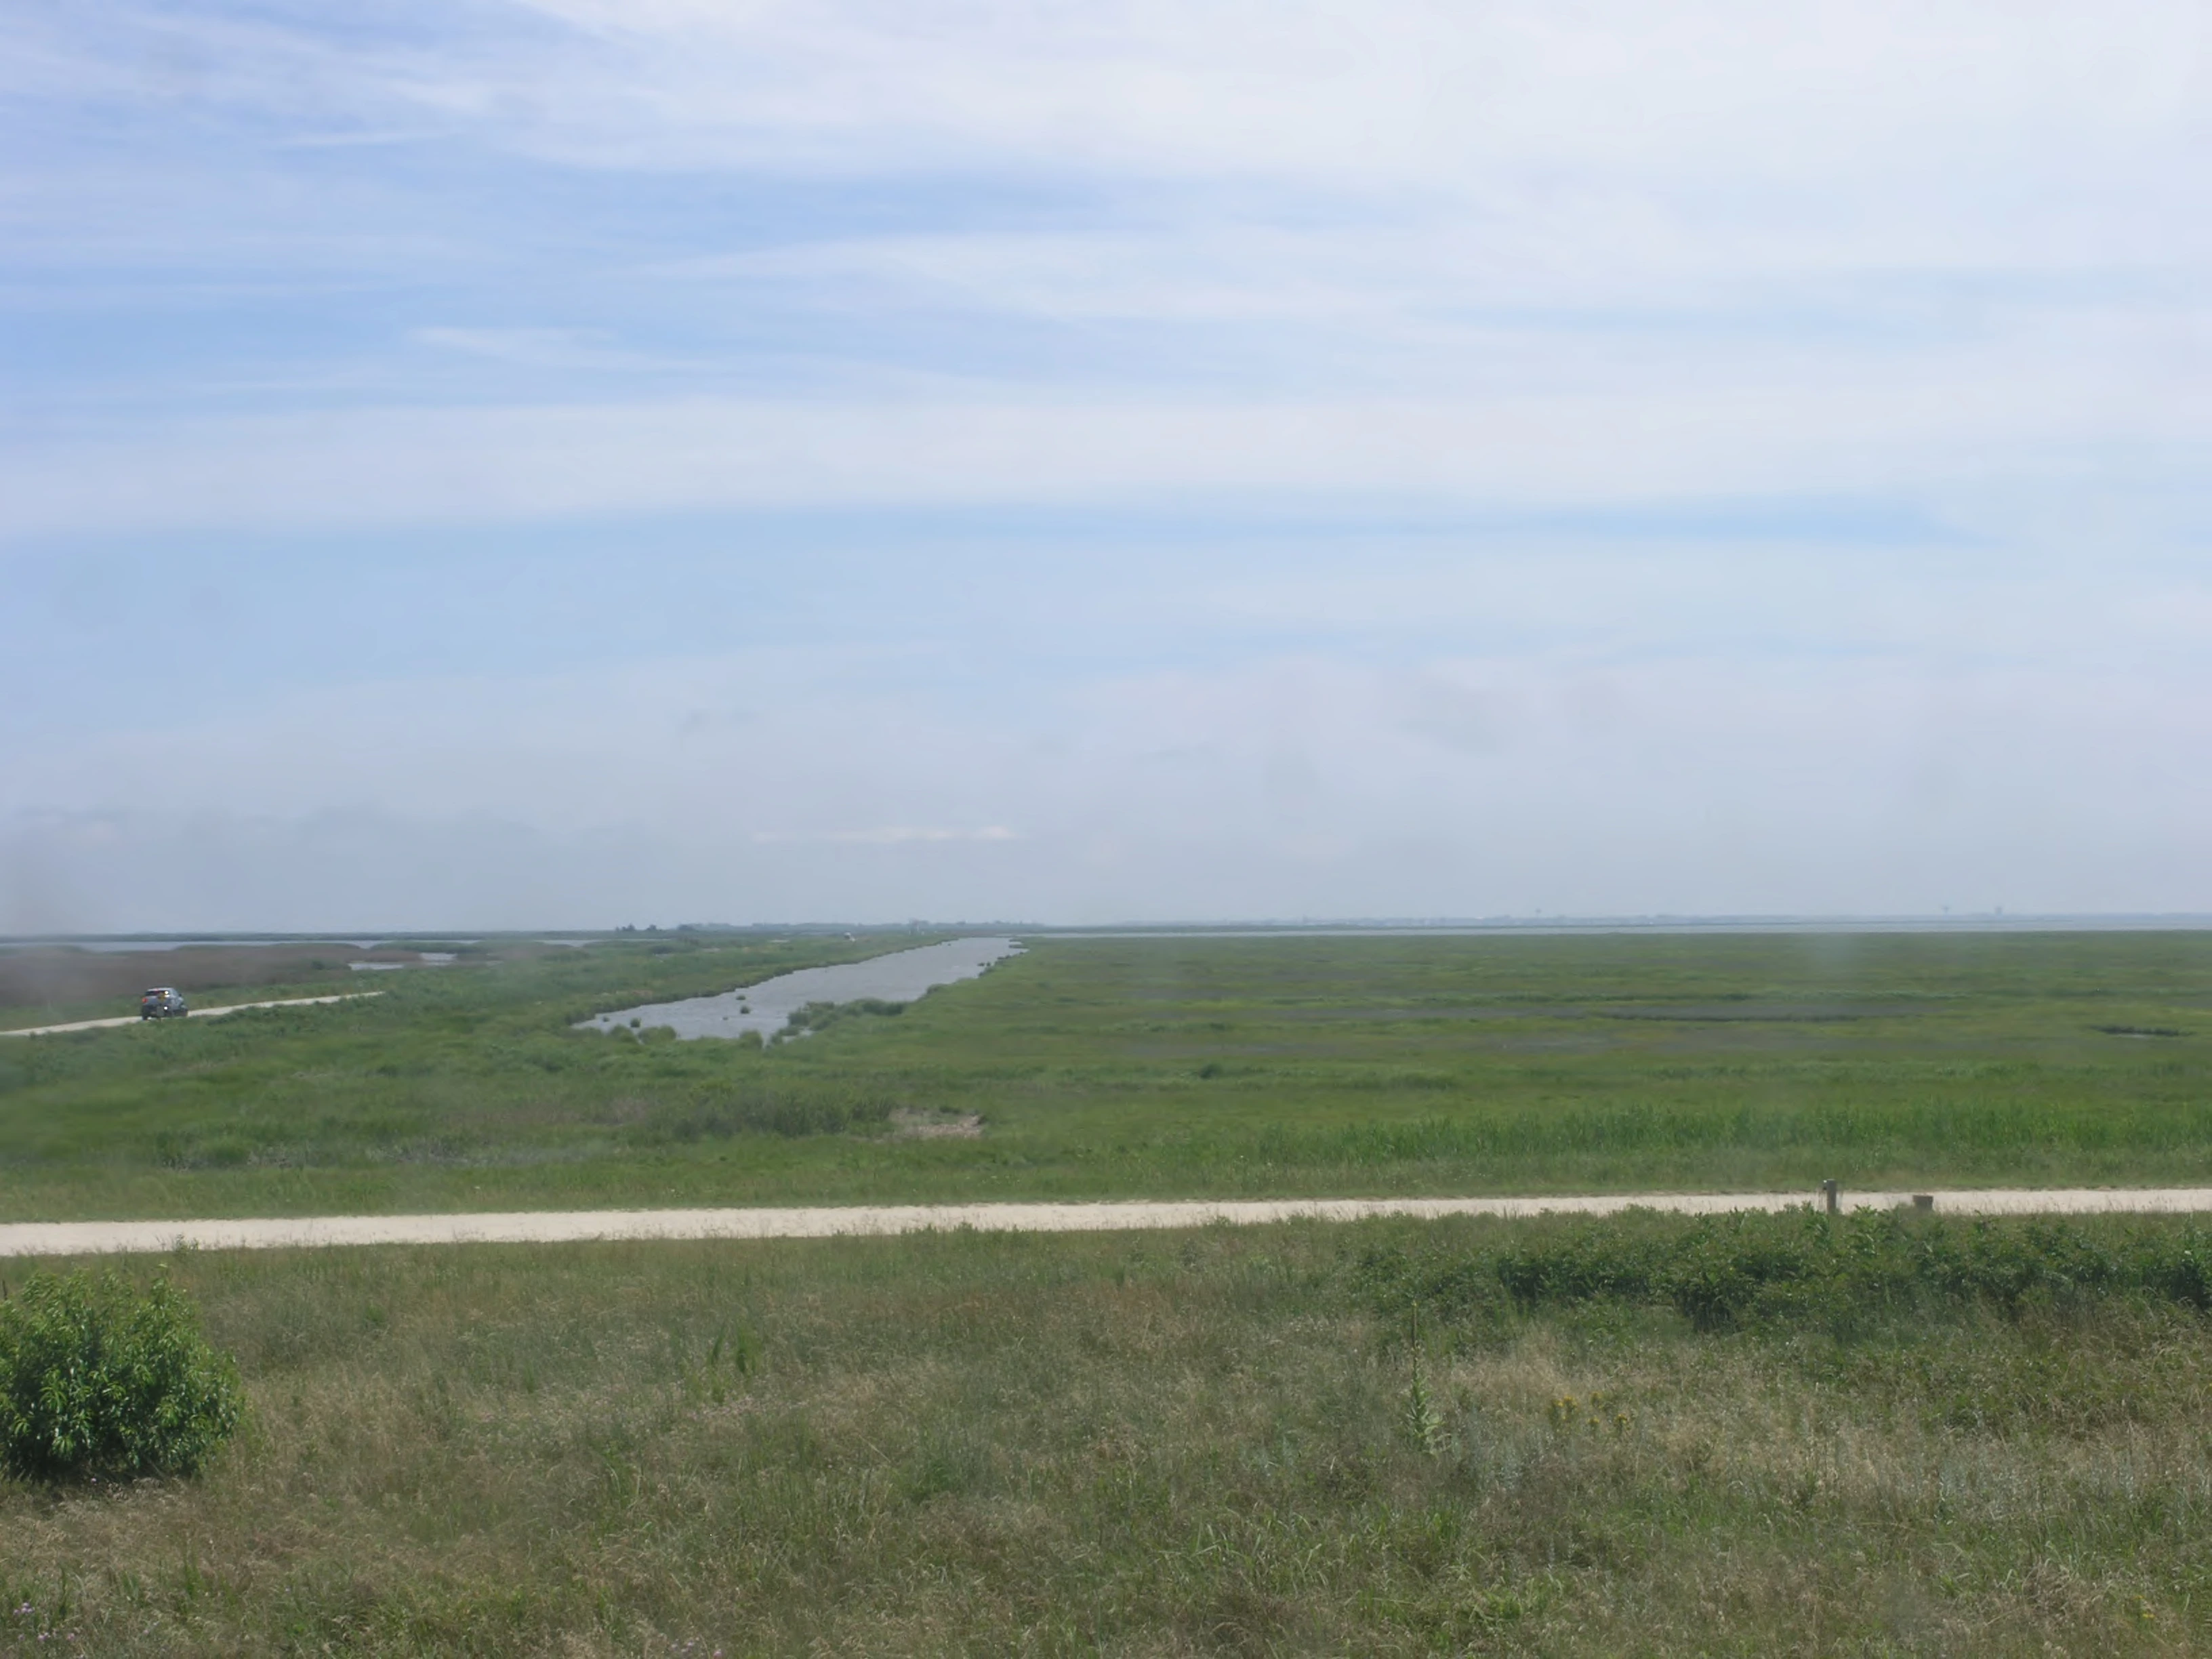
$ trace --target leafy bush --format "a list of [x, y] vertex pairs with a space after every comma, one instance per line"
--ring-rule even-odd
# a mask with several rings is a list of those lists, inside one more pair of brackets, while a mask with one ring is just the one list
[[0, 1301], [0, 1464], [13, 1473], [40, 1480], [193, 1474], [239, 1425], [242, 1409], [234, 1365], [205, 1342], [189, 1299], [162, 1279], [142, 1293], [112, 1272], [77, 1271], [64, 1276], [35, 1273], [14, 1296]]

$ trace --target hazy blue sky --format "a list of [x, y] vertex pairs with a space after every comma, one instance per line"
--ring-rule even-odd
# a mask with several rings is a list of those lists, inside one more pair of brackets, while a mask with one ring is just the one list
[[2212, 908], [2212, 13], [2201, 2], [1151, 0], [654, 0], [0, 4], [0, 929], [609, 925], [623, 921]]

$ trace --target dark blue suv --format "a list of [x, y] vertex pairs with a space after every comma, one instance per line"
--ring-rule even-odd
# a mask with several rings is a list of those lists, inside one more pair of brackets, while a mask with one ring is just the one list
[[143, 992], [140, 1010], [142, 1020], [185, 1016], [190, 1011], [183, 995], [173, 988], [153, 988]]

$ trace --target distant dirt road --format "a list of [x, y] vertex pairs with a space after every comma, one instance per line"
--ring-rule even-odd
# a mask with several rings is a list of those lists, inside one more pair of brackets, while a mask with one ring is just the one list
[[[1638, 1207], [1684, 1213], [1777, 1211], [1819, 1203], [1818, 1194], [1621, 1194], [1507, 1198], [1153, 1201], [463, 1213], [459, 1214], [0, 1224], [0, 1257], [162, 1251], [180, 1247], [214, 1249], [408, 1244], [557, 1243], [601, 1240], [764, 1239], [887, 1235], [968, 1228], [988, 1231], [1064, 1232], [1158, 1229], [1315, 1219], [1341, 1221], [1389, 1216], [1608, 1214]], [[1939, 1191], [1933, 1194], [1937, 1214], [2171, 1213], [2212, 1211], [2212, 1188]], [[1913, 1201], [1907, 1193], [1845, 1193], [1841, 1203], [1850, 1209], [1894, 1208]]]
[[[329, 1004], [381, 995], [380, 991], [263, 1001], [191, 1010], [186, 1018], [211, 1018], [251, 1009]], [[27, 1036], [129, 1026], [142, 1024], [141, 1016], [110, 1018], [29, 1028], [0, 1030], [0, 1036]]]

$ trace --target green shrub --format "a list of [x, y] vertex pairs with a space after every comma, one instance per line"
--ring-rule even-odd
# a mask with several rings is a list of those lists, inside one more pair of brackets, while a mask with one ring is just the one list
[[193, 1474], [239, 1425], [242, 1409], [234, 1365], [205, 1342], [189, 1299], [162, 1279], [142, 1292], [114, 1273], [81, 1270], [64, 1276], [38, 1272], [0, 1305], [0, 1464], [12, 1473], [40, 1480]]

